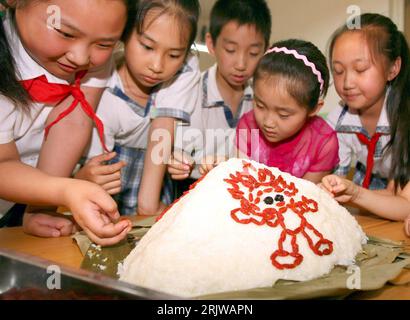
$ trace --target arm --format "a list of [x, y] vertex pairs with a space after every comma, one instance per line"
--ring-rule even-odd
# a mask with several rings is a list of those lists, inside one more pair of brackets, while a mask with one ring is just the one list
[[[174, 136], [174, 118], [157, 118], [152, 120], [148, 137], [148, 144], [144, 162], [144, 166], [141, 184], [138, 196], [138, 213], [142, 215], [156, 215], [161, 213], [166, 206], [160, 202], [160, 196], [167, 164], [171, 153]], [[158, 135], [161, 137], [158, 140]]]
[[[92, 122], [79, 105], [75, 110], [66, 117], [62, 119], [59, 123], [52, 127], [47, 138], [43, 143], [40, 153], [37, 167], [44, 172], [56, 176], [69, 177], [78, 161], [81, 157], [91, 137], [91, 131], [93, 126]], [[96, 88], [84, 87], [82, 88], [87, 100], [95, 110], [103, 92], [103, 88]], [[70, 96], [59, 105], [53, 109], [48, 118], [46, 125], [50, 123], [64, 110], [72, 103], [73, 97]]]
[[115, 223], [119, 218], [119, 214], [115, 203], [109, 195], [100, 187], [92, 183], [73, 179], [52, 177], [36, 169], [26, 165], [20, 162], [16, 146], [14, 142], [0, 145], [0, 176], [2, 177], [0, 185], [0, 197], [10, 201], [25, 203], [30, 203], [34, 205], [52, 205], [57, 206], [61, 205], [70, 208], [77, 223], [85, 230], [92, 241], [102, 245], [111, 245], [116, 243], [125, 237], [130, 227], [129, 223], [126, 221]]
[[352, 204], [357, 206], [381, 217], [389, 220], [404, 221], [410, 214], [410, 183], [407, 184], [404, 189], [400, 189], [397, 194], [388, 189], [381, 191], [377, 191], [365, 189], [355, 184], [351, 181], [334, 175], [324, 177], [321, 186], [333, 195], [336, 200], [342, 203]]

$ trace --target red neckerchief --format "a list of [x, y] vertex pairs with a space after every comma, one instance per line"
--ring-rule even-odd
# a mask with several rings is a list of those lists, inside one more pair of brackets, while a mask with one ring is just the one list
[[109, 152], [105, 144], [104, 137], [104, 126], [101, 120], [97, 116], [91, 106], [87, 101], [80, 87], [82, 79], [88, 71], [81, 71], [76, 74], [74, 85], [69, 85], [53, 83], [49, 83], [45, 75], [43, 75], [33, 79], [25, 80], [21, 81], [22, 86], [26, 89], [33, 101], [43, 103], [58, 104], [70, 95], [74, 96], [74, 100], [72, 103], [67, 109], [60, 113], [56, 120], [55, 120], [45, 128], [45, 137], [47, 138], [50, 129], [62, 119], [72, 112], [76, 108], [79, 103], [86, 114], [93, 120], [98, 131], [102, 146], [106, 152]]
[[360, 133], [356, 133], [356, 134], [358, 138], [361, 143], [366, 145], [368, 149], [367, 162], [366, 167], [366, 171], [364, 180], [362, 186], [367, 189], [369, 188], [370, 184], [371, 177], [374, 164], [374, 156], [376, 148], [377, 143], [379, 139], [382, 134], [380, 133], [375, 133], [370, 140], [364, 134]]

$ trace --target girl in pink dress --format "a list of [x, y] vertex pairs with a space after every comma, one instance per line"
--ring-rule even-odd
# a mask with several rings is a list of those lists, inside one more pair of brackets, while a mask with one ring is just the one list
[[309, 42], [298, 40], [287, 40], [276, 43], [267, 52], [257, 68], [254, 78], [254, 108], [241, 118], [237, 127], [236, 145], [240, 156], [249, 158], [289, 173], [297, 177], [306, 179], [316, 183], [320, 182], [322, 178], [333, 170], [339, 162], [338, 153], [338, 140], [335, 132], [317, 113], [323, 105], [323, 99], [327, 92], [329, 81], [329, 73], [325, 57], [316, 46]]

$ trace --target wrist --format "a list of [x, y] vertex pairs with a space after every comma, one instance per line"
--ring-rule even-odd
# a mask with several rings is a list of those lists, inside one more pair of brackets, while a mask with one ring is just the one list
[[352, 184], [352, 190], [353, 188], [352, 194], [351, 201], [352, 203], [356, 203], [361, 200], [360, 199], [362, 194], [363, 188], [353, 183]]

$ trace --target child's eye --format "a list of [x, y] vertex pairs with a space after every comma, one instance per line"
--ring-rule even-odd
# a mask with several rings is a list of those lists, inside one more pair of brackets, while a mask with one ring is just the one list
[[55, 30], [64, 37], [70, 39], [74, 38], [74, 36], [68, 33], [64, 32], [61, 30], [57, 28], [54, 28], [54, 30]]
[[111, 44], [98, 44], [98, 46], [104, 49], [109, 49], [113, 47], [115, 45]]
[[143, 43], [141, 43], [141, 45], [145, 50], [149, 51], [153, 50], [153, 48]]
[[171, 53], [170, 57], [173, 59], [178, 59], [182, 56], [180, 55], [172, 55]]
[[236, 51], [233, 49], [232, 49], [225, 48], [225, 51], [230, 54], [232, 54]]
[[368, 68], [359, 68], [361, 69], [357, 69], [356, 72], [360, 74], [360, 73], [364, 73], [367, 69]]
[[289, 118], [290, 115], [279, 114], [279, 116], [281, 119], [285, 119]]
[[260, 55], [260, 52], [250, 52], [250, 55], [254, 57], [256, 57]]

